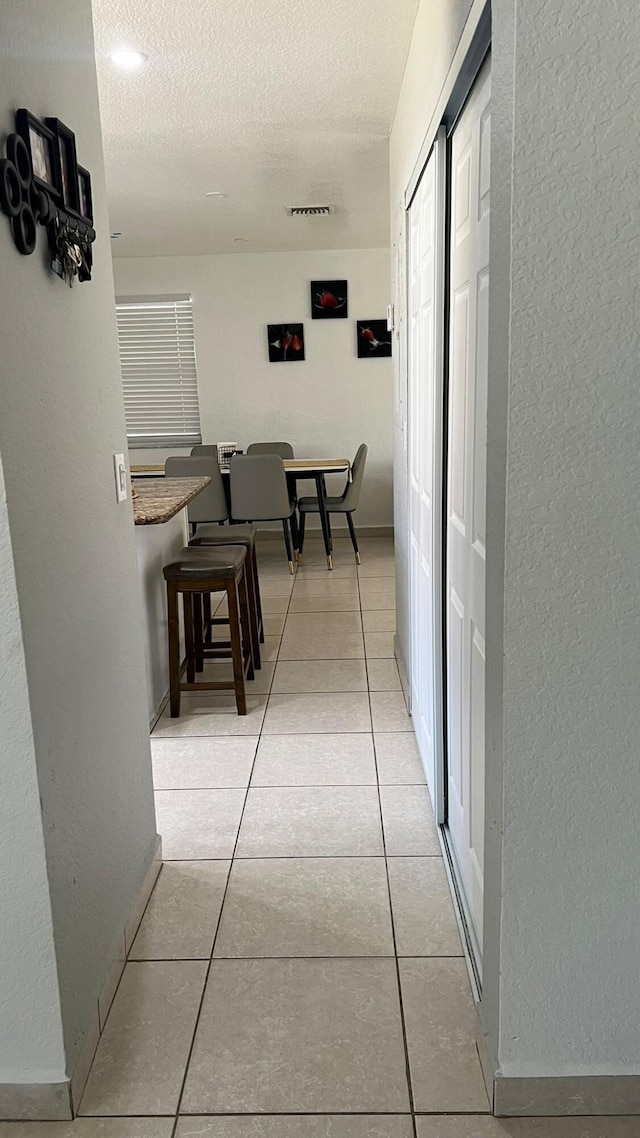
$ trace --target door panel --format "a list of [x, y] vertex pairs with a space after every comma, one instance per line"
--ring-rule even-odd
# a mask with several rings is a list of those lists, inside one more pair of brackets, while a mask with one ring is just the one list
[[437, 820], [443, 821], [444, 789], [442, 782], [442, 623], [440, 609], [442, 535], [441, 531], [442, 471], [442, 377], [444, 334], [444, 208], [445, 138], [441, 131], [409, 210], [409, 320], [410, 324], [409, 387], [409, 507], [411, 595], [411, 705], [415, 731]]
[[451, 854], [479, 968], [482, 939], [484, 811], [484, 696], [486, 452], [490, 182], [490, 64], [486, 62], [451, 136], [451, 174], [449, 384], [447, 493], [446, 498], [446, 604], [447, 766], [447, 821]]

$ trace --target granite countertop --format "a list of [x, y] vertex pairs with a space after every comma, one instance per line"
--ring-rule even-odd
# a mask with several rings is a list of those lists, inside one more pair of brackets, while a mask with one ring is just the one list
[[136, 480], [135, 487], [138, 494], [133, 500], [134, 525], [155, 525], [167, 522], [192, 501], [211, 481], [207, 476], [198, 478], [169, 478]]

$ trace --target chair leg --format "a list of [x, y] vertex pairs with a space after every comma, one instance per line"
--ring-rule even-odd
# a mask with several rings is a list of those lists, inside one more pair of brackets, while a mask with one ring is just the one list
[[264, 643], [264, 635], [263, 618], [259, 580], [257, 558], [256, 550], [254, 545], [250, 553], [252, 561], [252, 568], [255, 591], [256, 610], [258, 619], [259, 633], [259, 637], [260, 643]]
[[355, 555], [356, 564], [361, 564], [361, 559], [358, 547], [357, 538], [351, 512], [347, 512], [346, 516]]
[[185, 632], [185, 642], [187, 666], [187, 683], [195, 683], [195, 661], [193, 607], [192, 602], [192, 594], [188, 592], [183, 592], [183, 608]]
[[299, 515], [299, 554], [298, 559], [299, 563], [302, 563], [305, 531], [306, 515], [303, 511]]
[[299, 532], [296, 511], [295, 508], [291, 516], [290, 523], [292, 532], [294, 556], [296, 561], [298, 560], [299, 546]]
[[252, 649], [254, 668], [261, 669], [260, 636], [260, 626], [256, 596], [256, 583], [254, 577], [254, 563], [251, 549], [247, 549], [245, 564], [245, 570]]
[[168, 632], [169, 669], [170, 675], [170, 714], [173, 719], [180, 715], [180, 647], [179, 626], [178, 595], [175, 582], [167, 581]]
[[333, 543], [331, 525], [330, 514], [327, 510], [327, 526], [328, 536], [329, 548], [333, 553]]
[[247, 715], [244, 665], [239, 598], [235, 580], [227, 582], [227, 595], [229, 614], [230, 636], [234, 681], [234, 688], [238, 715]]
[[285, 545], [287, 554], [290, 574], [294, 573], [292, 546], [289, 520], [286, 518], [282, 520]]
[[238, 590], [239, 595], [243, 653], [243, 660], [247, 665], [247, 680], [254, 680], [255, 670], [253, 650], [253, 641], [246, 573], [244, 569], [239, 581]]

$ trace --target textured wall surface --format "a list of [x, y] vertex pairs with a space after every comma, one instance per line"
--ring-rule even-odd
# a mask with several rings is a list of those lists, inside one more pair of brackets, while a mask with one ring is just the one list
[[397, 641], [407, 675], [410, 663], [408, 514], [407, 475], [407, 376], [406, 357], [402, 344], [406, 334], [401, 323], [405, 306], [406, 263], [405, 258], [406, 243], [404, 195], [471, 7], [472, 0], [422, 0], [418, 12], [390, 140], [391, 226], [393, 294], [398, 320], [398, 338], [394, 364], [395, 401], [394, 422], [394, 504], [396, 535]]
[[[358, 360], [356, 353], [356, 319], [385, 318], [390, 298], [389, 249], [233, 256], [115, 259], [114, 266], [117, 294], [190, 292], [193, 298], [202, 433], [205, 441], [237, 440], [242, 445], [269, 438], [290, 441], [301, 457], [352, 457], [362, 440], [370, 447], [356, 525], [391, 525], [392, 519], [392, 360]], [[348, 279], [349, 288], [349, 318], [332, 321], [310, 319], [310, 281], [314, 279]], [[306, 358], [302, 363], [270, 364], [267, 352], [267, 324], [289, 320], [304, 323]], [[341, 493], [345, 476], [329, 480], [330, 493]], [[300, 483], [303, 493], [316, 493], [313, 484]], [[138, 453], [138, 459], [147, 460], [149, 451]]]
[[60, 1005], [39, 796], [19, 610], [8, 521], [3, 472], [0, 463], [0, 774], [2, 785], [0, 800], [0, 1020], [0, 1083], [41, 1082], [63, 1082], [65, 1066]]
[[[501, 935], [499, 994], [499, 1066], [506, 1076], [636, 1073], [640, 1051], [638, 992], [638, 802], [640, 798], [640, 705], [638, 568], [640, 557], [638, 424], [640, 420], [638, 293], [638, 107], [640, 99], [640, 25], [635, 7], [621, 4], [586, 6], [578, 0], [530, 0], [517, 6], [515, 33], [495, 62], [504, 78], [515, 74], [513, 109], [509, 375], [504, 586], [504, 641]], [[508, 22], [512, 3], [496, 0], [493, 23]]]
[[6, 218], [0, 217], [0, 336], [3, 356], [0, 371], [0, 442], [13, 547], [42, 810], [67, 1058], [70, 1071], [111, 958], [114, 938], [124, 927], [152, 853], [155, 839], [138, 583], [130, 502], [116, 505], [112, 453], [126, 448], [113, 301], [113, 286], [89, 0], [4, 0], [0, 46], [0, 130], [11, 130], [13, 109], [24, 105], [37, 115], [57, 115], [76, 131], [79, 161], [91, 171], [97, 233], [94, 281], [68, 289], [46, 266], [44, 232], [33, 257], [19, 256], [11, 240]]

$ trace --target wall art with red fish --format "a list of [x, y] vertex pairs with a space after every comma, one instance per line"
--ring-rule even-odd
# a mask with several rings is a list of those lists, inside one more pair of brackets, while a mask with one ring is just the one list
[[297, 362], [305, 359], [304, 336], [304, 330], [302, 322], [278, 325], [268, 325], [268, 349], [270, 362]]
[[346, 280], [311, 281], [311, 313], [313, 319], [346, 319], [348, 315], [348, 293]]
[[378, 320], [357, 320], [357, 352], [358, 358], [369, 358], [390, 357], [392, 353], [392, 333], [388, 330], [386, 318]]

